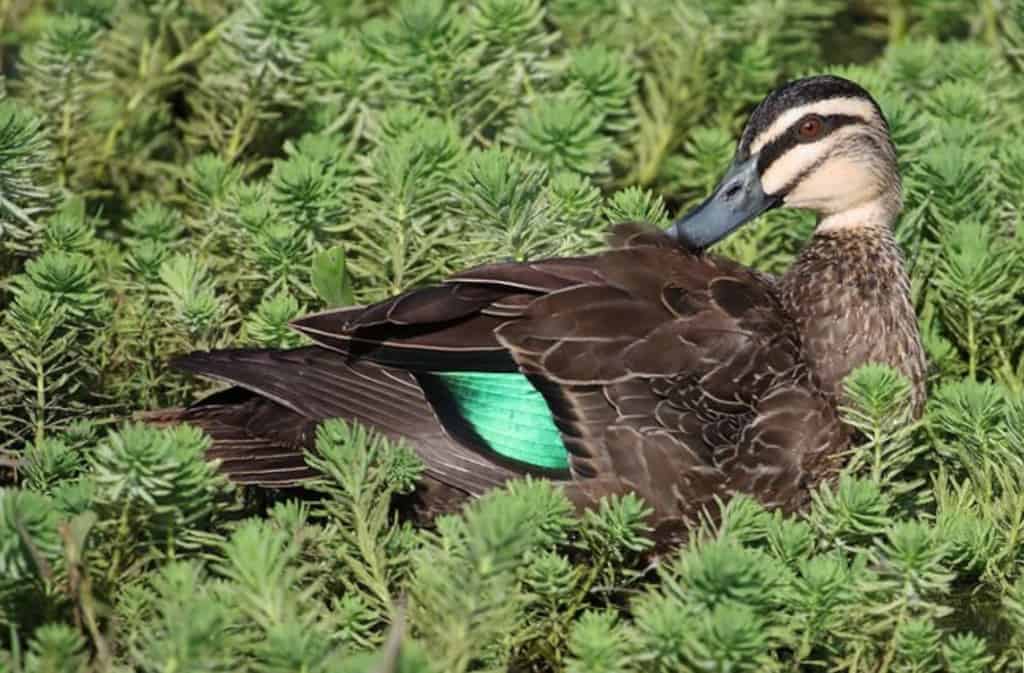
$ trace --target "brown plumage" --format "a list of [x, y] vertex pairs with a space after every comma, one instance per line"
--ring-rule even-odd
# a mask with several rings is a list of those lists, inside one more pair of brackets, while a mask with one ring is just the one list
[[822, 388], [834, 398], [839, 394], [842, 380], [853, 368], [868, 362], [884, 363], [901, 372], [912, 384], [913, 414], [920, 416], [925, 400], [925, 359], [910, 293], [910, 284], [899, 249], [887, 227], [865, 226], [856, 230], [817, 233], [781, 280], [780, 289], [784, 303], [797, 325], [808, 361], [813, 363]]
[[[319, 421], [333, 416], [358, 421], [409, 443], [425, 461], [426, 475], [420, 493], [420, 510], [431, 516], [525, 473], [555, 479], [579, 507], [590, 507], [603, 495], [634, 491], [649, 501], [660, 541], [675, 541], [717, 500], [743, 491], [771, 506], [793, 512], [807, 504], [811, 488], [836, 473], [850, 437], [837, 412], [843, 376], [866, 361], [890, 364], [913, 381], [915, 414], [924, 402], [924, 361], [903, 264], [889, 229], [899, 205], [899, 186], [893, 166], [842, 183], [860, 190], [855, 199], [838, 186], [833, 193], [856, 203], [831, 213], [829, 197], [806, 189], [830, 165], [852, 172], [851, 151], [885, 163], [892, 146], [871, 154], [885, 119], [847, 119], [877, 107], [863, 89], [838, 78], [811, 78], [778, 89], [754, 113], [730, 174], [709, 201], [665, 233], [630, 224], [616, 227], [609, 251], [582, 257], [484, 265], [458, 274], [441, 283], [370, 306], [323, 312], [297, 320], [294, 326], [318, 344], [290, 351], [236, 350], [189, 354], [173, 362], [180, 369], [231, 383], [232, 387], [182, 411], [153, 415], [155, 421], [196, 423], [214, 436], [213, 456], [231, 477], [246, 484], [291, 485], [311, 475], [301, 456]], [[459, 413], [437, 371], [522, 372], [544, 397], [568, 454], [568, 470], [533, 466], [496, 454]], [[717, 256], [690, 251], [713, 242], [767, 207], [822, 198], [820, 227], [787, 273], [776, 279]], [[805, 116], [785, 125], [787, 111], [806, 108], [810, 114], [830, 113], [811, 138]], [[765, 182], [786, 183], [785, 191], [765, 193]], [[865, 146], [857, 145], [856, 127], [863, 121]]]

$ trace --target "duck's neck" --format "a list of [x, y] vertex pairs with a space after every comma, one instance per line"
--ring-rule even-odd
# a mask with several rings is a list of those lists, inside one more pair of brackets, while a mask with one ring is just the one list
[[816, 229], [816, 233], [824, 233], [849, 230], [880, 228], [886, 232], [890, 232], [899, 214], [901, 207], [901, 198], [898, 190], [884, 196], [838, 212], [825, 215], [819, 219]]
[[810, 241], [781, 281], [783, 300], [800, 327], [805, 355], [824, 390], [838, 397], [842, 391], [842, 379], [853, 369], [870, 362], [886, 364], [902, 372], [912, 383], [915, 415], [921, 412], [924, 400], [925, 362], [917, 322], [910, 295], [910, 284], [899, 249], [891, 233], [892, 214], [875, 208], [866, 208], [859, 212], [851, 211], [823, 218]]

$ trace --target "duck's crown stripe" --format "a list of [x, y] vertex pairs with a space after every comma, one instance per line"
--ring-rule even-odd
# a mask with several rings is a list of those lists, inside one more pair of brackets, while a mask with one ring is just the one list
[[867, 122], [880, 116], [874, 103], [868, 99], [844, 96], [825, 100], [821, 100], [793, 107], [781, 112], [767, 128], [753, 136], [747, 150], [750, 155], [761, 152], [766, 146], [786, 137], [788, 131], [803, 118], [810, 114], [815, 114], [824, 118], [841, 117], [860, 120]]

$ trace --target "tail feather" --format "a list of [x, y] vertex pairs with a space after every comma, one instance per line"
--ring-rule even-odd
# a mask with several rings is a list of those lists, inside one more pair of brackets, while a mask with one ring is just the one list
[[[437, 431], [437, 424], [412, 374], [361, 361], [349, 362], [340, 354], [316, 346], [285, 351], [240, 349], [193, 353], [175, 358], [171, 363], [175, 369], [235, 384], [303, 417], [317, 421], [338, 416], [356, 420], [392, 436], [414, 436], [425, 430]], [[267, 425], [277, 422], [282, 418], [278, 410], [264, 407], [258, 410], [268, 412], [265, 417], [247, 419], [250, 429], [261, 434], [268, 430]]]
[[176, 369], [231, 383], [232, 387], [214, 394], [185, 409], [150, 412], [141, 417], [148, 422], [162, 424], [187, 422], [203, 429], [214, 439], [209, 457], [221, 459], [221, 470], [238, 483], [278, 486], [294, 485], [316, 474], [304, 461], [303, 450], [313, 447], [316, 426], [325, 419], [338, 417], [361, 423], [393, 439], [407, 441], [425, 462], [428, 476], [468, 494], [479, 494], [516, 476], [516, 472], [491, 460], [449, 436], [413, 373], [349, 357], [318, 346], [288, 350], [241, 349], [191, 353], [171, 360]]
[[[184, 423], [195, 426], [208, 434], [213, 442], [206, 457], [220, 461], [220, 470], [236, 483], [280, 487], [292, 486], [316, 476], [316, 472], [305, 463], [304, 449], [312, 444], [311, 438], [316, 422], [241, 388], [235, 387], [210, 396], [189, 408], [165, 409], [137, 414], [137, 418], [153, 425], [173, 425]], [[276, 417], [276, 428], [264, 427], [249, 428], [251, 418], [269, 414]], [[217, 402], [226, 397], [236, 398], [230, 403]], [[284, 429], [289, 425], [293, 426], [290, 431]]]

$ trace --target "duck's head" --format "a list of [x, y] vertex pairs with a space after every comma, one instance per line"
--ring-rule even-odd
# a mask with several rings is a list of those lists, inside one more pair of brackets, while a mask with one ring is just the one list
[[787, 83], [771, 93], [753, 112], [742, 134], [732, 165], [708, 199], [674, 223], [667, 233], [692, 249], [704, 249], [765, 211], [778, 206], [811, 210], [819, 215], [818, 230], [893, 222], [901, 207], [901, 192], [895, 152], [881, 108], [867, 92], [854, 82], [834, 76], [815, 76]]

